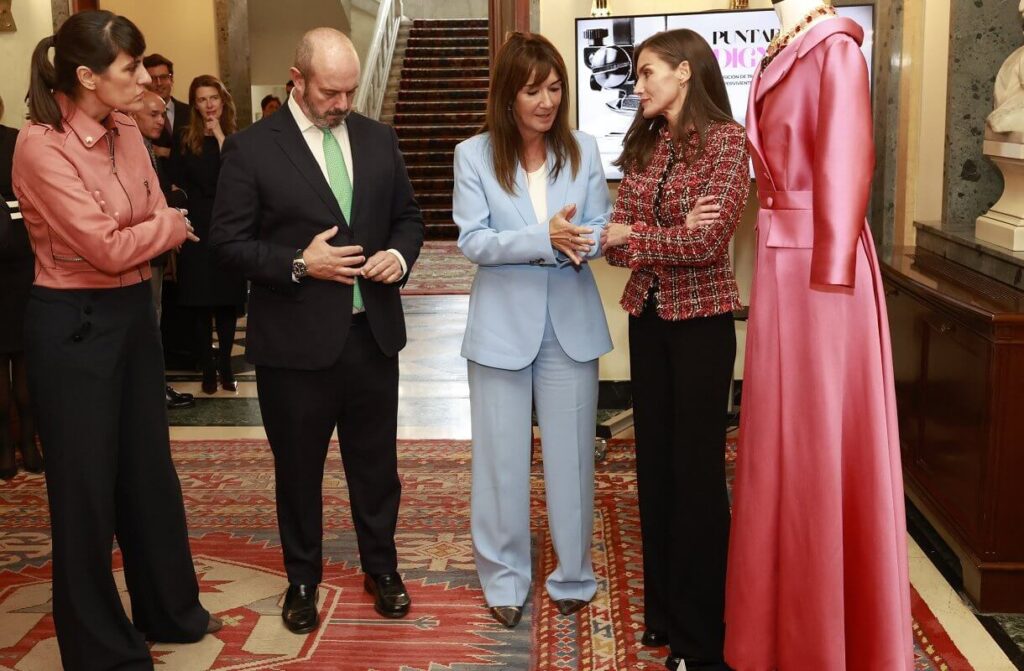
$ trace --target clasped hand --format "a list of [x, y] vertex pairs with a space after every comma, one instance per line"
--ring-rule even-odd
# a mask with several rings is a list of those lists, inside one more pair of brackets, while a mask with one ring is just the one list
[[576, 204], [570, 204], [562, 208], [549, 222], [549, 235], [552, 247], [566, 255], [577, 266], [582, 263], [581, 255], [586, 255], [594, 244], [593, 240], [588, 236], [593, 232], [592, 228], [573, 225], [570, 220], [576, 214]]
[[354, 285], [357, 278], [362, 277], [368, 280], [388, 284], [398, 282], [403, 275], [401, 264], [395, 255], [386, 251], [379, 251], [367, 260], [363, 254], [363, 248], [358, 245], [351, 245], [338, 247], [330, 245], [328, 241], [337, 234], [339, 227], [335, 226], [315, 236], [302, 255], [309, 276], [319, 279]]

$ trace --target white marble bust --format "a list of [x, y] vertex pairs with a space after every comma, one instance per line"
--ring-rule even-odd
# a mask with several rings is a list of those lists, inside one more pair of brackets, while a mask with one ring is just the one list
[[[986, 138], [1007, 142], [1024, 143], [1024, 45], [1013, 52], [1005, 61], [996, 78], [994, 93], [994, 111], [987, 117]], [[1021, 0], [1018, 10], [1024, 18], [1024, 0]]]

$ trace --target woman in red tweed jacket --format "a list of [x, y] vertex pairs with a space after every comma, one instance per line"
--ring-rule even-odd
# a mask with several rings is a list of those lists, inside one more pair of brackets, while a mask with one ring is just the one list
[[666, 666], [676, 670], [684, 660], [688, 671], [723, 670], [724, 587], [730, 516], [724, 469], [727, 398], [736, 347], [732, 310], [741, 307], [727, 249], [746, 202], [750, 181], [744, 129], [733, 121], [720, 69], [706, 41], [690, 30], [675, 30], [656, 34], [637, 48], [638, 78], [635, 90], [642, 105], [625, 138], [624, 150], [617, 162], [625, 171], [612, 217], [601, 242], [609, 263], [633, 270], [620, 303], [629, 314], [630, 355], [637, 450], [637, 475], [644, 558], [645, 646], [671, 646]]

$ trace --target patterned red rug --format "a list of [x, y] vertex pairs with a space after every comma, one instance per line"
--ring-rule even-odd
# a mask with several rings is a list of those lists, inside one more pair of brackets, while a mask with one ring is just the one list
[[469, 294], [476, 269], [475, 264], [471, 263], [459, 250], [455, 241], [426, 240], [407, 284], [402, 289], [402, 295], [438, 295]]
[[[289, 634], [281, 625], [279, 599], [285, 587], [275, 523], [273, 479], [269, 449], [263, 441], [199, 441], [174, 443], [174, 454], [185, 495], [194, 554], [205, 605], [224, 619], [225, 629], [197, 644], [154, 647], [158, 669], [274, 669], [364, 671], [437, 671], [528, 670], [629, 671], [662, 669], [666, 650], [644, 648], [638, 643], [642, 632], [641, 556], [631, 441], [614, 441], [597, 470], [594, 555], [599, 591], [591, 606], [574, 617], [561, 617], [542, 591], [534, 591], [521, 625], [511, 632], [496, 624], [487, 613], [474, 569], [469, 532], [470, 445], [463, 441], [408, 441], [400, 443], [400, 465], [404, 488], [398, 541], [401, 569], [415, 602], [408, 619], [396, 621], [379, 619], [363, 589], [338, 451], [330, 451], [324, 491], [326, 573], [321, 591], [323, 627], [306, 637]], [[43, 478], [23, 475], [0, 488], [4, 516], [0, 528], [0, 668], [28, 670], [59, 669], [50, 608], [48, 522]], [[971, 669], [922, 600], [914, 593], [916, 671], [967, 671]], [[546, 528], [541, 474], [536, 463], [532, 490], [537, 578], [551, 571], [555, 562]], [[114, 553], [114, 568], [121, 585], [120, 556]]]

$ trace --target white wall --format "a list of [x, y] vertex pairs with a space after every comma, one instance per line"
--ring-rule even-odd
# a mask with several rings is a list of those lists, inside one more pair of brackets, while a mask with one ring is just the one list
[[31, 54], [39, 40], [53, 33], [51, 2], [47, 0], [22, 0], [13, 4], [12, 11], [17, 27], [17, 32], [0, 32], [0, 95], [4, 99], [5, 113], [0, 122], [7, 126], [19, 128], [23, 125], [27, 109], [23, 101], [28, 88]]
[[277, 0], [249, 0], [249, 23], [251, 62], [250, 69], [251, 85], [282, 86], [289, 78], [288, 69], [293, 65], [295, 48], [302, 35], [312, 28], [323, 26], [333, 27], [347, 34], [351, 32], [349, 21], [339, 0], [301, 0], [301, 11], [295, 11], [300, 3]]
[[146, 39], [148, 53], [159, 53], [172, 61], [175, 67], [174, 97], [187, 102], [190, 83], [196, 76], [208, 74], [220, 77], [217, 36], [213, 0], [174, 0], [170, 2], [159, 2], [152, 0], [102, 0], [101, 8], [127, 17], [139, 27]]

